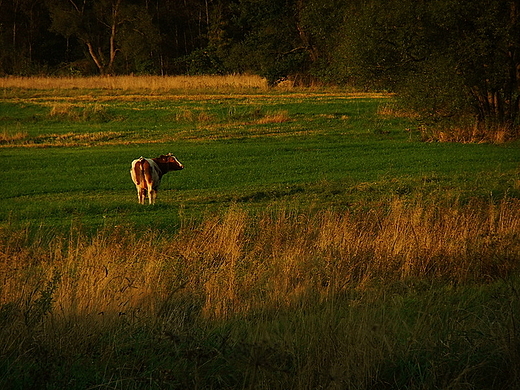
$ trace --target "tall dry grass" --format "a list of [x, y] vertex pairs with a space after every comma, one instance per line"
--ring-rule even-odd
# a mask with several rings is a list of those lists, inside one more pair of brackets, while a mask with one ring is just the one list
[[322, 211], [311, 215], [283, 211], [251, 216], [244, 210], [233, 207], [225, 215], [209, 217], [200, 223], [187, 223], [174, 236], [166, 238], [152, 231], [142, 232], [133, 231], [132, 227], [117, 227], [90, 237], [72, 231], [70, 237], [48, 237], [41, 232], [31, 239], [26, 231], [3, 232], [0, 246], [2, 283], [0, 305], [14, 304], [23, 312], [29, 312], [50, 283], [55, 289], [52, 293], [53, 313], [65, 316], [90, 316], [104, 313], [104, 317], [137, 312], [158, 315], [173, 296], [186, 294], [195, 300], [206, 317], [223, 317], [264, 307], [285, 307], [294, 303], [310, 291], [325, 296], [336, 294], [351, 288], [361, 288], [379, 280], [387, 282], [411, 279], [446, 280], [457, 283], [473, 280], [489, 280], [504, 277], [517, 270], [520, 264], [520, 203], [513, 199], [497, 204], [471, 204], [452, 208], [394, 202], [389, 207], [355, 212]]
[[[0, 240], [0, 353], [0, 384], [24, 388], [265, 388], [276, 389], [355, 388], [359, 389], [388, 388], [507, 388], [520, 378], [518, 366], [518, 294], [513, 282], [487, 288], [494, 281], [518, 272], [520, 255], [520, 201], [506, 199], [498, 204], [480, 202], [450, 207], [396, 201], [380, 208], [347, 212], [325, 211], [310, 213], [270, 210], [254, 216], [236, 206], [221, 215], [211, 215], [199, 222], [186, 220], [178, 232], [170, 236], [151, 231], [134, 231], [131, 226], [113, 226], [90, 237], [74, 226], [66, 236], [20, 229], [3, 230]], [[408, 286], [440, 284], [440, 288], [417, 291]]]
[[[439, 125], [420, 125], [419, 130], [422, 140], [426, 142], [443, 142], [466, 143], [484, 143], [501, 144], [518, 139], [520, 134], [517, 127], [505, 124], [483, 124], [473, 123], [473, 119], [466, 119], [465, 122], [457, 125], [446, 123]], [[416, 112], [399, 107], [394, 103], [386, 103], [380, 105], [377, 111], [378, 115], [389, 117], [402, 118], [406, 118], [414, 120], [420, 119], [420, 115]]]
[[423, 127], [420, 128], [422, 139], [427, 142], [445, 142], [468, 143], [484, 143], [501, 144], [518, 139], [519, 134], [518, 129], [512, 126], [502, 125], [497, 125], [488, 127], [476, 125], [467, 125], [465, 126], [458, 126], [439, 128], [433, 127], [429, 128]]
[[265, 79], [255, 75], [242, 75], [209, 76], [103, 76], [81, 77], [17, 77], [13, 76], [0, 78], [0, 88], [45, 89], [95, 89], [118, 90], [148, 90], [155, 91], [178, 90], [227, 90], [258, 89], [263, 90], [267, 89], [267, 83]]

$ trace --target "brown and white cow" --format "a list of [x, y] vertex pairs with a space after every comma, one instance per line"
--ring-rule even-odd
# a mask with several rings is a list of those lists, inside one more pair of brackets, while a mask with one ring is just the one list
[[148, 194], [149, 204], [154, 204], [162, 176], [171, 171], [184, 169], [183, 165], [170, 153], [167, 155], [162, 155], [156, 158], [150, 159], [142, 157], [133, 161], [130, 172], [133, 181], [136, 186], [139, 203], [144, 205], [146, 197]]

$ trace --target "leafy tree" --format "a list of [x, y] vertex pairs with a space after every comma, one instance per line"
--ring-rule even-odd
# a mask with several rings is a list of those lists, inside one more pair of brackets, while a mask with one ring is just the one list
[[290, 78], [297, 84], [307, 85], [318, 80], [335, 81], [334, 74], [330, 72], [330, 63], [335, 43], [333, 39], [343, 21], [343, 13], [349, 4], [342, 0], [286, 0], [282, 1], [262, 0], [220, 0], [212, 15], [208, 48], [215, 49], [211, 52], [220, 57], [225, 69], [235, 71], [252, 71], [266, 77], [270, 84], [274, 84], [281, 79]]
[[135, 72], [141, 74], [150, 74], [157, 73], [158, 67], [158, 59], [160, 39], [160, 33], [157, 27], [153, 22], [152, 16], [147, 8], [139, 4], [131, 4], [125, 6], [124, 12], [126, 13], [125, 22], [121, 24], [119, 32], [116, 36], [116, 42], [120, 51], [121, 56], [124, 60], [120, 68], [123, 72], [128, 73]]
[[344, 41], [340, 51], [346, 74], [358, 80], [363, 84], [386, 88], [396, 91], [404, 98], [405, 103], [433, 120], [449, 120], [460, 125], [472, 118], [478, 128], [492, 130], [498, 126], [517, 134], [520, 97], [519, 83], [520, 61], [520, 0], [369, 0], [357, 8], [355, 18], [348, 19], [343, 31]]
[[[205, 50], [208, 46], [208, 28], [211, 11], [220, 0], [147, 0], [147, 6], [153, 22], [158, 31], [157, 47], [155, 51], [157, 55], [161, 74], [206, 73], [207, 59], [207, 54], [212, 51]], [[203, 64], [203, 69], [198, 68], [199, 63]], [[214, 73], [208, 69], [207, 73]]]
[[210, 32], [212, 33], [210, 44], [221, 57], [221, 61], [226, 69], [237, 71], [249, 70], [266, 77], [270, 84], [274, 84], [278, 79], [304, 72], [308, 67], [310, 60], [308, 48], [303, 42], [297, 26], [298, 22], [297, 0], [274, 1], [268, 0], [230, 0], [220, 2], [218, 11], [211, 20]]
[[278, 79], [287, 76], [300, 70], [306, 61], [305, 54], [302, 50], [297, 31], [295, 17], [293, 8], [294, 4], [292, 0], [274, 2], [267, 0], [242, 0], [240, 6], [238, 17], [239, 29], [243, 31], [243, 38], [234, 49], [239, 51], [239, 55], [242, 59], [242, 66], [253, 70], [266, 78], [271, 85]]
[[307, 71], [311, 75], [316, 79], [327, 82], [336, 84], [340, 82], [333, 64], [334, 62], [335, 50], [339, 37], [338, 33], [343, 23], [345, 14], [348, 13], [352, 5], [348, 2], [341, 0], [298, 0], [296, 3], [296, 27], [304, 49], [308, 54], [310, 60]]
[[206, 0], [206, 32], [204, 36], [204, 40], [199, 41], [200, 46], [192, 51], [185, 57], [188, 74], [222, 74], [238, 72], [242, 72], [246, 69], [241, 68], [241, 59], [233, 58], [231, 54], [233, 45], [243, 37], [236, 24], [233, 24], [237, 4], [232, 0], [215, 0], [210, 3]]

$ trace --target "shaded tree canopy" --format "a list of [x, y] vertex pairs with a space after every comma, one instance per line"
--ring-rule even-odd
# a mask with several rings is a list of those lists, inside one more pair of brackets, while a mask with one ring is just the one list
[[285, 77], [305, 86], [313, 83], [350, 84], [365, 88], [377, 88], [398, 92], [408, 106], [432, 119], [474, 120], [481, 127], [505, 126], [516, 130], [520, 108], [519, 74], [520, 70], [520, 0], [215, 0], [0, 0], [0, 75], [51, 74], [56, 75], [121, 74], [217, 74], [251, 72], [263, 76], [273, 85]]
[[357, 77], [366, 85], [370, 83], [397, 91], [406, 101], [407, 105], [434, 119], [453, 118], [459, 121], [465, 118], [475, 118], [479, 126], [490, 127], [498, 125], [513, 129], [517, 126], [520, 98], [519, 83], [520, 61], [520, 2], [499, 0], [418, 0], [391, 0], [384, 2], [370, 1], [360, 8], [355, 19], [345, 25], [346, 46], [339, 49], [339, 55], [350, 68], [350, 76]]

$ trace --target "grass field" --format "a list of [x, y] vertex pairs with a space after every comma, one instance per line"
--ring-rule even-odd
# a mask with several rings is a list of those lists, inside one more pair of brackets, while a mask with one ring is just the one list
[[[520, 143], [487, 144], [425, 142], [416, 122], [396, 109], [391, 95], [315, 89], [267, 89], [261, 78], [202, 78], [2, 79], [0, 106], [0, 179], [3, 189], [0, 208], [0, 383], [3, 388], [140, 389], [232, 388], [299, 389], [429, 389], [514, 388], [520, 377], [520, 277]], [[156, 206], [139, 205], [129, 173], [130, 162], [139, 156], [154, 157], [171, 151], [186, 168], [164, 176]]]
[[[365, 202], [387, 200], [393, 196], [454, 198], [518, 196], [518, 144], [491, 145], [485, 144], [425, 143], [420, 141], [410, 120], [379, 113], [393, 104], [389, 96], [316, 91], [274, 92], [252, 89], [247, 93], [175, 93], [171, 91], [156, 93], [147, 90], [101, 89], [97, 90], [59, 89], [14, 90], [6, 88], [1, 105], [0, 151], [5, 160], [1, 180], [8, 183], [1, 201], [1, 220], [29, 222], [35, 225], [70, 225], [71, 217], [79, 217], [88, 225], [98, 226], [122, 217], [144, 225], [153, 224], [165, 227], [177, 225], [179, 210], [200, 213], [206, 210], [227, 206], [231, 202], [247, 203], [247, 208], [263, 207], [272, 203], [291, 203], [300, 207], [347, 207]], [[129, 174], [130, 161], [140, 156], [153, 157], [170, 151], [182, 161], [186, 170], [165, 175], [157, 207], [138, 207]]]

